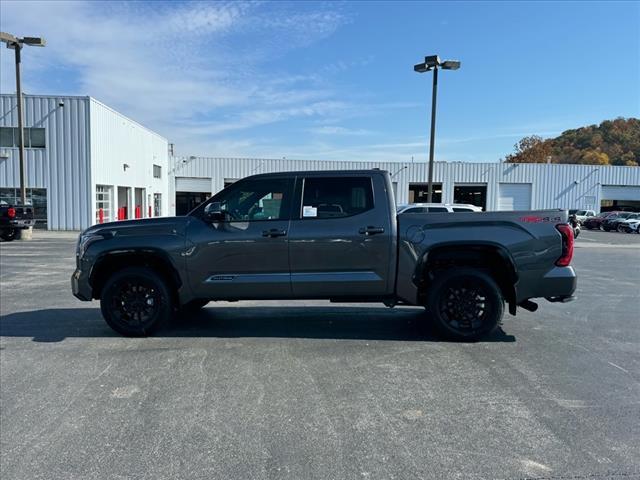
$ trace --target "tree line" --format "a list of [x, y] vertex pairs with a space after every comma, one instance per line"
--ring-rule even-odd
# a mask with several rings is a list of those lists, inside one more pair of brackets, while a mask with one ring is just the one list
[[502, 161], [510, 163], [550, 163], [573, 164], [612, 165], [637, 166], [640, 164], [640, 119], [634, 118], [618, 118], [604, 121], [598, 125], [592, 125], [566, 131], [556, 138], [547, 139], [534, 135], [525, 137], [515, 144], [513, 153], [507, 155]]

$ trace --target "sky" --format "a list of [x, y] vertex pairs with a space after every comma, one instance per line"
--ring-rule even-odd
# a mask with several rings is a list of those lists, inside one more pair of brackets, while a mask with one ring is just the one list
[[[432, 73], [416, 74], [412, 66], [431, 54], [462, 61], [460, 70], [439, 72], [435, 161], [496, 162], [512, 151], [515, 143], [525, 135], [556, 136], [562, 131], [618, 117], [640, 117], [640, 2], [260, 2], [55, 2], [0, 1], [0, 30], [20, 36], [44, 36], [48, 46], [23, 49], [23, 91], [30, 94], [90, 95], [169, 139], [178, 155], [416, 162], [427, 160]], [[0, 92], [15, 93], [13, 52], [0, 48]]]

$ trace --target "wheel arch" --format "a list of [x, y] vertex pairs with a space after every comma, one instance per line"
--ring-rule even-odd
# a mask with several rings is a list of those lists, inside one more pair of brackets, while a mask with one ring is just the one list
[[166, 253], [160, 250], [145, 248], [133, 248], [129, 249], [120, 249], [101, 253], [92, 267], [89, 279], [89, 283], [92, 289], [92, 298], [100, 298], [103, 288], [107, 280], [111, 275], [124, 268], [133, 266], [150, 268], [159, 275], [166, 281], [169, 288], [175, 296], [174, 300], [177, 300], [177, 294], [178, 290], [182, 285], [182, 281], [177, 270]]
[[414, 277], [418, 292], [419, 301], [424, 301], [428, 290], [439, 270], [454, 267], [470, 267], [488, 270], [499, 286], [505, 299], [509, 305], [509, 312], [514, 316], [516, 312], [516, 285], [518, 281], [518, 277], [513, 258], [504, 246], [489, 242], [478, 243], [458, 242], [435, 244], [426, 251], [418, 261]]

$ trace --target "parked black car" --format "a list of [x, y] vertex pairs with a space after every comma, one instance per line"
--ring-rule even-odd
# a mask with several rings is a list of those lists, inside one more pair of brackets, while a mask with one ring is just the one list
[[0, 238], [6, 241], [11, 241], [15, 239], [18, 230], [27, 228], [32, 226], [36, 223], [33, 214], [33, 207], [29, 205], [25, 206], [9, 204], [5, 202], [0, 202]]
[[608, 232], [613, 230], [617, 230], [618, 223], [625, 220], [634, 213], [632, 212], [617, 212], [617, 213], [608, 217], [601, 223], [600, 228], [603, 230]]

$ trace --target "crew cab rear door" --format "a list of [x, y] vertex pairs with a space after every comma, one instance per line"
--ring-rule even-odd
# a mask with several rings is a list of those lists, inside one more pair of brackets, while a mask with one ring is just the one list
[[298, 177], [294, 197], [299, 203], [293, 207], [289, 236], [289, 255], [293, 296], [301, 298], [334, 298], [354, 296], [381, 295], [388, 293], [392, 256], [392, 235], [396, 235], [391, 223], [391, 215], [383, 175], [314, 173]]

